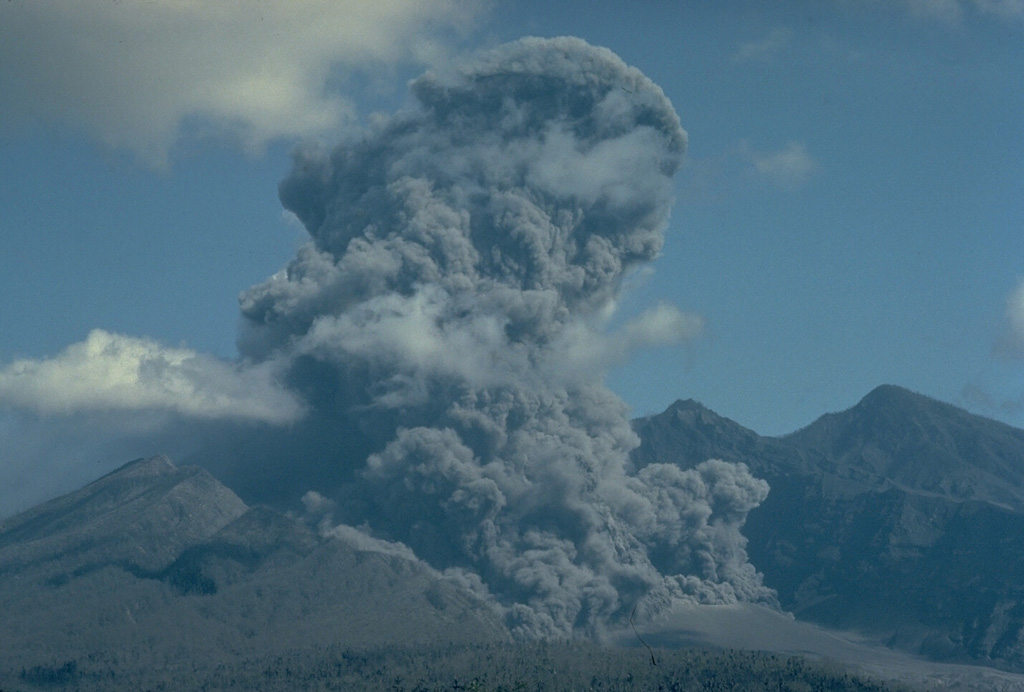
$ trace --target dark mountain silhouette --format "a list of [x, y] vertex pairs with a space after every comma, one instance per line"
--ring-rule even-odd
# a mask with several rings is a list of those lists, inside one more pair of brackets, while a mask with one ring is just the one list
[[658, 461], [690, 466], [711, 457], [743, 462], [772, 486], [768, 499], [749, 515], [745, 530], [751, 562], [764, 573], [766, 583], [777, 590], [783, 607], [803, 619], [838, 628], [853, 629], [903, 649], [943, 661], [969, 661], [1024, 671], [1024, 432], [895, 386], [881, 386], [848, 411], [825, 415], [804, 429], [780, 438], [764, 438], [692, 401], [675, 402], [665, 413], [635, 421], [643, 443], [633, 456], [638, 466]]
[[[16, 678], [34, 670], [43, 681], [94, 683], [111, 672], [188, 665], [200, 668], [236, 662], [243, 657], [328, 645], [361, 648], [374, 646], [501, 641], [508, 636], [500, 619], [479, 601], [412, 558], [384, 545], [321, 536], [301, 522], [267, 508], [249, 507], [205, 471], [195, 467], [178, 468], [165, 457], [137, 460], [84, 488], [5, 521], [0, 531], [0, 688], [20, 689]], [[116, 688], [116, 684], [97, 684], [97, 689]]]
[[[293, 651], [305, 661], [327, 647], [334, 651], [508, 641], [508, 632], [489, 606], [397, 546], [376, 541], [351, 528], [330, 532], [266, 507], [250, 507], [204, 470], [156, 457], [133, 462], [83, 488], [0, 522], [0, 689], [118, 689], [164, 679], [203, 680]], [[656, 461], [693, 467], [711, 457], [743, 462], [772, 485], [768, 499], [748, 516], [748, 555], [779, 595], [783, 608], [810, 622], [856, 632], [893, 647], [941, 661], [990, 665], [1017, 672], [1024, 666], [1024, 432], [896, 387], [878, 387], [849, 411], [827, 415], [789, 436], [763, 437], [693, 401], [678, 401], [663, 413], [634, 422], [642, 441], [632, 460], [638, 467]], [[762, 641], [794, 641], [811, 652], [816, 630], [795, 627], [784, 637], [787, 618], [778, 614], [761, 623]], [[728, 622], [744, 610], [707, 610], [709, 633], [736, 629]], [[687, 613], [683, 629], [714, 644], [714, 636], [702, 634]]]

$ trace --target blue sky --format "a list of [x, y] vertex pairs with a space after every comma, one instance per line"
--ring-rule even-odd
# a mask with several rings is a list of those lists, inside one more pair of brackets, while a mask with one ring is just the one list
[[[291, 150], [301, 141], [331, 142], [410, 102], [405, 83], [428, 67], [442, 68], [468, 53], [527, 35], [574, 35], [609, 48], [664, 89], [690, 137], [662, 256], [628, 282], [618, 321], [664, 302], [703, 319], [703, 332], [685, 342], [641, 350], [609, 373], [608, 383], [639, 416], [659, 412], [677, 398], [693, 398], [764, 435], [791, 432], [825, 412], [846, 409], [879, 383], [894, 383], [1018, 426], [1024, 426], [1024, 8], [1022, 0], [839, 0], [823, 2], [357, 2], [237, 3], [217, 10], [173, 2], [10, 2], [0, 3], [0, 375], [0, 478], [33, 499], [59, 486], [60, 465], [45, 466], [43, 480], [29, 479], [45, 454], [67, 454], [58, 439], [74, 427], [69, 446], [116, 429], [103, 422], [125, 410], [179, 406], [139, 390], [115, 402], [88, 398], [125, 373], [89, 361], [91, 330], [114, 336], [121, 354], [168, 350], [205, 362], [214, 382], [237, 356], [238, 294], [284, 267], [306, 235], [277, 199], [277, 184], [291, 168]], [[234, 389], [236, 400], [272, 394], [269, 373], [257, 373]]]

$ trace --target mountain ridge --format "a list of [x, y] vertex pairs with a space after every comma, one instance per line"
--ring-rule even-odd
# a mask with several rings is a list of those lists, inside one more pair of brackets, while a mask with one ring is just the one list
[[782, 438], [787, 442], [821, 454], [866, 476], [873, 476], [904, 488], [927, 492], [957, 500], [977, 499], [1021, 511], [1024, 504], [1024, 431], [1000, 422], [970, 413], [963, 409], [894, 385], [883, 385], [874, 389], [853, 407], [842, 412], [822, 416], [808, 426]]
[[[0, 533], [0, 675], [0, 687], [14, 686], [19, 670], [74, 671], [77, 680], [108, 680], [112, 671], [140, 671], [186, 665], [204, 670], [287, 649], [322, 646], [366, 647], [434, 642], [466, 643], [507, 640], [508, 634], [499, 616], [482, 602], [410, 556], [374, 549], [371, 539], [358, 544], [344, 538], [324, 535], [300, 520], [266, 507], [249, 507], [201, 467], [177, 467], [165, 456], [133, 461], [77, 491], [42, 504], [6, 523]], [[99, 681], [88, 690], [118, 688]]]
[[[205, 470], [158, 456], [134, 460], [84, 487], [6, 520], [0, 528], [0, 608], [7, 626], [0, 629], [0, 687], [21, 669], [62, 671], [66, 661], [76, 661], [84, 675], [98, 675], [116, 664], [139, 670], [176, 661], [200, 667], [218, 665], [218, 657], [269, 655], [282, 647], [398, 645], [402, 643], [508, 641], [508, 630], [489, 606], [396, 546], [386, 546], [352, 528], [328, 531], [268, 507], [249, 506]], [[633, 422], [641, 441], [630, 462], [637, 468], [656, 462], [690, 468], [712, 457], [746, 464], [772, 487], [766, 501], [750, 512], [744, 529], [747, 554], [786, 609], [802, 621], [853, 632], [870, 640], [937, 661], [987, 665], [1024, 672], [1024, 512], [1017, 503], [1018, 458], [1024, 463], [1024, 432], [897, 387], [877, 388], [848, 410], [824, 416], [794, 434], [765, 438], [693, 400], [678, 400], [663, 413]], [[931, 454], [940, 455], [942, 473], [973, 482], [935, 486], [935, 474], [921, 474]], [[990, 456], [962, 458], [973, 449]]]
[[766, 500], [749, 513], [744, 529], [749, 559], [778, 593], [782, 607], [811, 622], [842, 629], [852, 629], [915, 654], [945, 661], [981, 663], [1018, 671], [1024, 670], [1024, 573], [1024, 432], [890, 384], [875, 389], [849, 410], [825, 415], [793, 434], [765, 438], [692, 402], [677, 402], [664, 413], [634, 422], [642, 441], [632, 457], [636, 467], [660, 461], [691, 467], [705, 455], [746, 464], [772, 487]]
[[61, 562], [66, 570], [72, 571], [87, 563], [117, 562], [134, 564], [145, 571], [163, 568], [187, 545], [209, 537], [243, 513], [246, 507], [240, 498], [199, 467], [176, 468], [165, 456], [131, 462], [76, 491], [47, 502], [5, 521], [0, 532], [0, 572], [30, 564]]

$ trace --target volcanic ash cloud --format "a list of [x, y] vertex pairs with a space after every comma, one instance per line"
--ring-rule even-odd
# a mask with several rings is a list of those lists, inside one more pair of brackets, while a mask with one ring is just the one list
[[381, 539], [401, 542], [434, 567], [476, 588], [503, 609], [514, 632], [522, 637], [594, 634], [609, 622], [623, 624], [636, 604], [647, 615], [678, 601], [774, 600], [747, 558], [740, 530], [747, 512], [763, 500], [769, 487], [741, 466], [713, 460], [687, 471], [666, 464], [631, 470], [627, 453], [638, 444], [623, 403], [603, 385], [604, 370], [626, 350], [645, 343], [688, 338], [699, 326], [697, 319], [661, 305], [611, 335], [603, 331], [626, 275], [659, 253], [687, 137], [671, 105], [659, 88], [612, 53], [573, 38], [527, 39], [503, 46], [445, 74], [428, 73], [411, 83], [418, 107], [378, 121], [364, 136], [329, 151], [303, 150], [279, 190], [283, 204], [300, 219], [312, 237], [286, 269], [243, 294], [240, 348], [247, 359], [288, 363], [288, 384], [311, 406], [304, 433], [317, 441], [289, 460], [288, 474], [312, 480], [337, 503], [336, 517]]

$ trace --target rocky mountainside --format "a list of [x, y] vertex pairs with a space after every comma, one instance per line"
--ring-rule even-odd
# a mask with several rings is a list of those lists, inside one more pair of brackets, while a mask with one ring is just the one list
[[117, 687], [111, 676], [189, 666], [202, 669], [260, 655], [318, 646], [369, 647], [385, 644], [503, 641], [508, 636], [499, 618], [481, 603], [414, 559], [369, 539], [324, 538], [299, 521], [266, 508], [249, 507], [205, 471], [195, 467], [178, 468], [164, 457], [135, 461], [80, 490], [5, 521], [0, 528], [0, 689], [23, 689], [28, 682], [106, 689]]
[[659, 461], [690, 467], [710, 457], [745, 463], [772, 488], [767, 500], [749, 515], [745, 529], [751, 561], [778, 592], [783, 607], [803, 619], [837, 628], [854, 629], [896, 647], [938, 660], [980, 663], [1024, 671], [1024, 432], [894, 386], [876, 388], [851, 410], [827, 415], [794, 434], [777, 438], [762, 437], [692, 401], [679, 401], [662, 414], [635, 421], [643, 442], [633, 457], [637, 466]]
[[961, 409], [894, 386], [880, 386], [848, 411], [823, 416], [807, 427], [784, 438], [788, 444], [822, 455], [830, 461], [835, 472], [871, 485], [884, 484], [905, 488], [909, 491], [958, 501], [977, 500], [1024, 512], [1024, 430], [971, 414]]
[[[292, 516], [248, 505], [204, 470], [156, 457], [133, 462], [79, 490], [0, 522], [0, 690], [144, 688], [160, 680], [201, 680], [291, 652], [342, 651], [424, 644], [505, 642], [509, 634], [491, 608], [396, 545], [381, 543], [351, 528], [323, 532]], [[745, 530], [750, 558], [777, 592], [783, 607], [802, 620], [859, 633], [889, 646], [944, 662], [979, 663], [1024, 672], [1024, 432], [896, 387], [878, 387], [850, 410], [825, 416], [800, 431], [778, 438], [762, 437], [692, 401], [679, 401], [662, 414], [634, 422], [642, 441], [632, 460], [638, 467], [657, 461], [692, 467], [711, 457], [743, 462], [772, 486], [767, 501], [750, 513]]]

